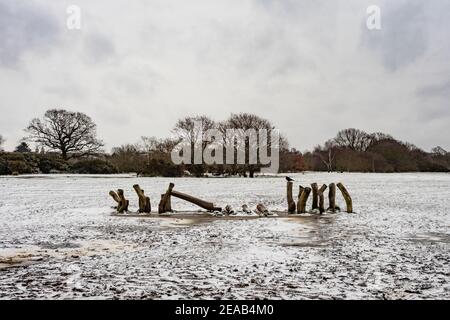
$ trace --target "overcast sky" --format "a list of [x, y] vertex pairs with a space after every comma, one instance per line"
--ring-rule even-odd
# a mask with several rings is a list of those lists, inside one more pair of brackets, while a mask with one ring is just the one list
[[[80, 0], [64, 1], [42, 0], [0, 0], [0, 133], [6, 140], [5, 148], [11, 150], [25, 134], [23, 130], [34, 116], [42, 116], [46, 109], [60, 107], [87, 113], [98, 124], [98, 136], [106, 142], [107, 151], [114, 145], [137, 142], [141, 135], [167, 137], [177, 118], [187, 115], [206, 114], [216, 120], [226, 119], [230, 113], [251, 112], [272, 120], [287, 136], [292, 146], [304, 151], [332, 137], [339, 129], [357, 127], [369, 132], [383, 131], [427, 150], [438, 144], [450, 151], [450, 1], [446, 0], [370, 0], [192, 0], [188, 1], [154, 0]], [[73, 3], [81, 8], [81, 30], [69, 30], [66, 26], [66, 8]], [[366, 26], [368, 5], [378, 5], [381, 9], [381, 30], [368, 30]]]

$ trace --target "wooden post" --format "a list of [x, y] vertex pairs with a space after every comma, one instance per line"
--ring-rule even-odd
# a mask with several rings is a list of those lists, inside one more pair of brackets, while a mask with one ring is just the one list
[[120, 201], [120, 199], [116, 192], [111, 190], [109, 193], [109, 194], [114, 200], [118, 205]]
[[293, 199], [292, 191], [293, 187], [293, 183], [294, 182], [291, 181], [287, 182], [287, 198], [288, 208], [288, 212], [291, 213], [295, 212], [296, 208], [296, 205]]
[[300, 185], [299, 188], [299, 190], [297, 202], [297, 214], [300, 214], [301, 212], [301, 207], [300, 205], [301, 201], [300, 201], [302, 193], [304, 192], [304, 187]]
[[338, 183], [337, 186], [340, 190], [343, 196], [346, 203], [347, 211], [348, 213], [352, 213], [353, 212], [352, 203], [352, 199], [349, 193], [345, 187], [342, 183]]
[[306, 204], [309, 196], [311, 192], [311, 188], [307, 187], [306, 186], [303, 191], [300, 198], [299, 203], [300, 201], [300, 213], [306, 213]]
[[117, 209], [117, 212], [120, 213], [128, 212], [129, 200], [126, 199], [124, 195], [124, 191], [122, 189], [118, 189], [117, 192], [117, 194], [120, 200], [119, 201]]
[[320, 213], [321, 213], [325, 212], [324, 201], [324, 193], [327, 188], [327, 185], [325, 184], [323, 184], [321, 188], [318, 190], [319, 200], [319, 209]]
[[336, 187], [335, 183], [331, 183], [329, 186], [329, 191], [328, 195], [329, 201], [329, 206], [327, 210], [327, 211], [330, 210], [331, 212], [335, 212], [336, 210], [335, 197], [336, 191]]
[[311, 184], [312, 194], [312, 210], [320, 208], [318, 206], [318, 187], [317, 183], [313, 183]]
[[144, 190], [140, 188], [141, 187], [137, 184], [136, 183], [133, 187], [137, 194], [139, 199], [139, 212], [142, 213], [150, 213], [151, 211], [151, 207], [150, 198], [145, 196]]
[[168, 188], [166, 192], [162, 198], [158, 206], [158, 213], [161, 213], [159, 214], [166, 212], [167, 202], [170, 196], [175, 185], [172, 183], [170, 183]]

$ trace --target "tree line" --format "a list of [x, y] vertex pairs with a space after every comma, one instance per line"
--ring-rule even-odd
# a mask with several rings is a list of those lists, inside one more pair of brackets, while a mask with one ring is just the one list
[[[104, 142], [97, 138], [95, 122], [86, 114], [59, 109], [50, 109], [40, 118], [32, 119], [25, 130], [27, 134], [13, 152], [4, 152], [1, 147], [5, 140], [0, 134], [0, 174], [49, 173], [89, 173], [94, 174], [127, 173], [133, 172], [144, 176], [202, 176], [206, 174], [218, 176], [252, 176], [261, 170], [261, 165], [248, 163], [249, 140], [244, 140], [248, 160], [243, 164], [191, 164], [175, 165], [171, 160], [171, 151], [181, 140], [187, 141], [193, 146], [198, 142], [202, 149], [209, 147], [204, 133], [209, 129], [216, 129], [224, 134], [227, 129], [258, 130], [263, 129], [270, 134], [275, 127], [271, 121], [250, 113], [231, 114], [229, 118], [223, 121], [217, 122], [206, 116], [194, 116], [181, 118], [174, 125], [171, 137], [161, 138], [144, 136], [137, 142], [114, 147], [111, 152], [104, 152]], [[320, 171], [377, 172], [402, 172], [421, 171], [446, 172], [450, 171], [450, 154], [441, 147], [432, 148], [431, 152], [426, 152], [410, 143], [400, 141], [386, 133], [367, 133], [358, 129], [351, 128], [339, 131], [335, 137], [309, 151], [303, 153], [289, 146], [288, 139], [281, 133], [279, 145], [280, 172]], [[34, 151], [30, 147], [30, 143], [35, 145]]]
[[369, 134], [362, 130], [350, 128], [338, 132], [335, 138], [328, 140], [322, 145], [317, 146], [312, 152], [307, 152], [303, 155], [307, 163], [310, 170], [321, 171], [373, 172], [448, 172], [450, 169], [450, 154], [445, 150], [439, 146], [432, 149], [431, 152], [426, 152], [410, 143], [400, 141], [388, 134], [378, 132]]

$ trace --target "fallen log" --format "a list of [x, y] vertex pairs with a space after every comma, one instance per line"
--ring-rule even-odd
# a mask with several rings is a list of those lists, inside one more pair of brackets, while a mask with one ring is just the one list
[[352, 213], [353, 212], [352, 203], [352, 199], [349, 193], [345, 187], [342, 183], [338, 183], [337, 186], [341, 192], [343, 196], [346, 203], [347, 211], [348, 213]]
[[139, 213], [150, 213], [151, 211], [151, 207], [150, 198], [146, 196], [145, 195], [144, 190], [140, 188], [141, 187], [137, 184], [136, 184], [132, 186], [136, 192], [138, 196], [139, 209]]
[[213, 203], [205, 201], [187, 194], [182, 193], [174, 190], [173, 190], [169, 193], [173, 196], [178, 198], [192, 203], [196, 205], [209, 211], [222, 211], [222, 207], [216, 207]]
[[319, 202], [319, 209], [320, 213], [321, 213], [325, 212], [324, 201], [324, 193], [327, 188], [327, 185], [325, 184], [323, 184], [321, 188], [318, 190]]
[[288, 212], [291, 213], [295, 212], [296, 208], [296, 205], [293, 199], [292, 191], [293, 186], [293, 182], [292, 181], [288, 181], [287, 184], [287, 198], [288, 208]]
[[329, 191], [328, 195], [329, 201], [329, 206], [327, 210], [327, 211], [336, 212], [336, 206], [335, 199], [336, 191], [336, 187], [335, 183], [331, 183], [329, 186]]
[[167, 205], [167, 201], [168, 202], [173, 189], [175, 185], [172, 183], [170, 183], [168, 188], [166, 192], [162, 197], [158, 206], [158, 213], [161, 213], [159, 214], [166, 212]]
[[317, 209], [319, 208], [318, 203], [318, 187], [317, 183], [313, 183], [311, 184], [312, 194], [312, 210]]
[[306, 204], [309, 196], [311, 192], [311, 188], [307, 187], [305, 187], [300, 197], [300, 201], [299, 199], [300, 204], [299, 205], [300, 209], [300, 213], [306, 213]]
[[120, 213], [128, 212], [129, 200], [126, 199], [124, 195], [124, 191], [122, 189], [118, 189], [117, 192], [117, 194], [120, 200], [119, 201], [117, 209], [117, 212]]

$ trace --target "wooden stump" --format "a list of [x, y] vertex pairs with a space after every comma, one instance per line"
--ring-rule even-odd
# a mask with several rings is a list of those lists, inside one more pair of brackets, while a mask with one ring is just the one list
[[[171, 207], [171, 195], [169, 195], [169, 198], [168, 196], [165, 206], [165, 210], [163, 211], [168, 212], [173, 212], [172, 208]], [[165, 194], [162, 194], [161, 196], [161, 200], [162, 200]]]
[[234, 209], [229, 205], [226, 205], [224, 211], [225, 213], [229, 215], [229, 214], [233, 214], [234, 213]]
[[312, 194], [312, 210], [317, 209], [319, 208], [318, 203], [318, 187], [317, 183], [313, 183], [311, 184]]
[[320, 213], [321, 213], [325, 212], [324, 201], [324, 193], [327, 188], [327, 185], [325, 184], [323, 184], [321, 188], [318, 190], [319, 202], [319, 209]]
[[251, 210], [247, 207], [249, 206], [245, 204], [243, 205], [242, 206], [242, 211], [246, 213], [251, 213]]
[[120, 200], [119, 201], [117, 209], [117, 212], [120, 213], [128, 212], [129, 200], [126, 199], [124, 195], [124, 191], [122, 189], [118, 189], [117, 194]]
[[352, 213], [353, 212], [352, 203], [352, 199], [349, 193], [345, 187], [342, 183], [338, 183], [337, 186], [341, 192], [343, 196], [346, 203], [347, 211], [348, 213]]
[[258, 214], [267, 216], [269, 212], [269, 210], [262, 204], [258, 204], [256, 207], [256, 211]]
[[299, 188], [299, 190], [297, 202], [297, 214], [301, 213], [301, 207], [300, 205], [301, 201], [300, 201], [302, 193], [303, 193], [304, 189], [304, 187], [300, 185]]
[[328, 211], [335, 212], [336, 210], [335, 196], [336, 194], [336, 187], [335, 183], [331, 183], [329, 186], [329, 191], [328, 195], [329, 201], [329, 206], [327, 210]]
[[287, 182], [287, 198], [288, 208], [288, 212], [291, 213], [295, 212], [296, 208], [296, 205], [293, 199], [292, 191], [293, 187], [293, 183], [294, 182], [291, 181]]
[[145, 196], [144, 190], [140, 188], [141, 187], [137, 184], [136, 183], [133, 187], [137, 194], [139, 199], [138, 204], [139, 202], [139, 213], [150, 213], [151, 211], [151, 207], [150, 198]]
[[168, 202], [173, 189], [175, 185], [172, 183], [170, 183], [168, 188], [166, 192], [161, 199], [161, 200], [158, 206], [158, 213], [161, 213], [159, 214], [166, 212], [167, 205], [167, 201]]
[[[114, 200], [118, 205], [120, 201], [120, 199], [116, 192], [111, 190], [109, 193], [109, 194]], [[117, 206], [116, 207], [117, 209]]]
[[300, 209], [300, 213], [306, 213], [306, 204], [309, 196], [311, 192], [311, 188], [307, 187], [305, 187], [300, 197], [299, 204]]

